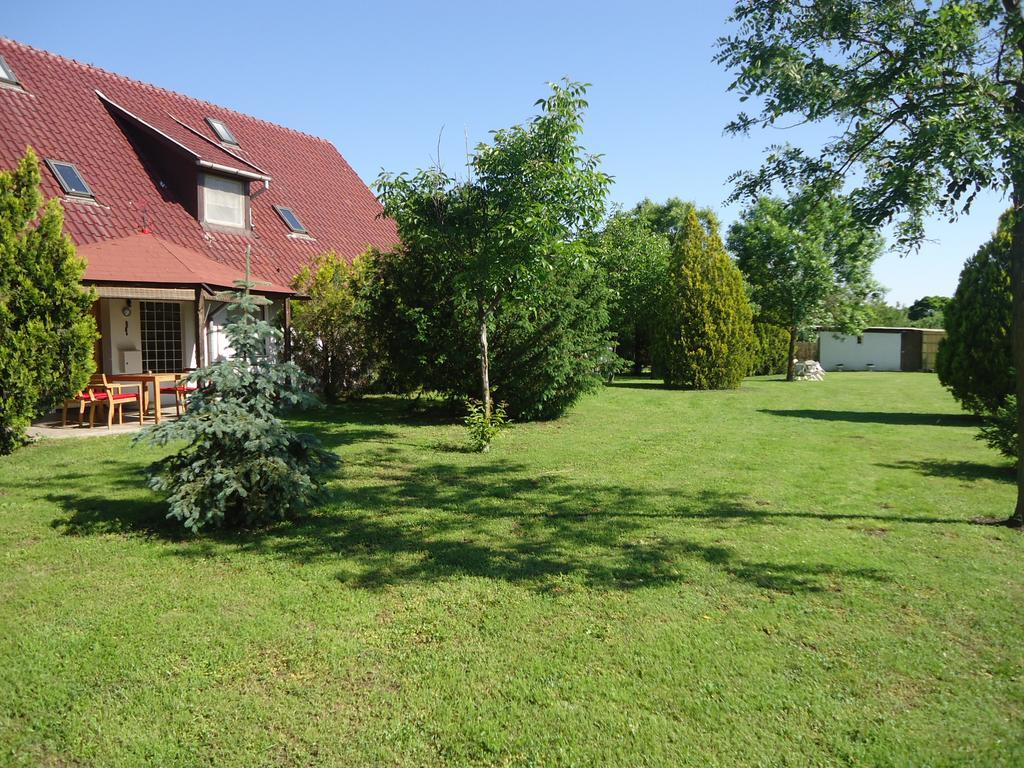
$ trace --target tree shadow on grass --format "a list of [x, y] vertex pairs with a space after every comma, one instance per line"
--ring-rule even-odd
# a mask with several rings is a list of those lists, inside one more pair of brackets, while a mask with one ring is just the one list
[[889, 464], [879, 464], [878, 466], [894, 469], [910, 469], [928, 477], [949, 478], [972, 482], [980, 480], [990, 480], [1011, 483], [1015, 482], [1015, 469], [1009, 465], [997, 465], [966, 461], [954, 461], [924, 460], [918, 461], [902, 460]]
[[926, 413], [912, 412], [855, 411], [811, 409], [759, 409], [760, 413], [777, 416], [828, 421], [837, 421], [857, 423], [872, 423], [893, 425], [976, 427], [982, 422], [976, 416], [969, 414]]
[[93, 494], [51, 494], [46, 497], [67, 513], [51, 524], [68, 535], [130, 534], [176, 542], [166, 556], [207, 558], [238, 551], [304, 564], [327, 564], [338, 569], [337, 578], [354, 588], [374, 590], [405, 583], [435, 582], [463, 576], [498, 579], [543, 592], [556, 592], [574, 585], [603, 590], [630, 590], [706, 580], [710, 569], [757, 589], [783, 593], [824, 592], [841, 580], [889, 581], [887, 572], [870, 568], [849, 568], [825, 562], [809, 563], [747, 558], [737, 547], [693, 538], [676, 523], [700, 518], [734, 520], [748, 514], [750, 521], [766, 522], [769, 516], [735, 498], [710, 492], [683, 501], [614, 485], [587, 485], [553, 475], [537, 476], [533, 468], [500, 460], [469, 467], [438, 463], [406, 467], [385, 451], [361, 457], [330, 503], [297, 519], [254, 532], [212, 530], [193, 537], [165, 518], [166, 505], [154, 495], [145, 492], [141, 472]]

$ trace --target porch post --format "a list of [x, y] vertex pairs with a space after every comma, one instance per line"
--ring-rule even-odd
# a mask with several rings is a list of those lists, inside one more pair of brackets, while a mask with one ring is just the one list
[[196, 313], [195, 317], [196, 331], [196, 367], [203, 367], [206, 363], [206, 340], [205, 333], [206, 311], [206, 299], [201, 287], [195, 290]]
[[291, 305], [289, 297], [284, 297], [284, 358], [287, 362], [291, 360]]

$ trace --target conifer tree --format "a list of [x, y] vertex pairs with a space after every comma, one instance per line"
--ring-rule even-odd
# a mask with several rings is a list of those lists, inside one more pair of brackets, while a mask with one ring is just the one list
[[30, 147], [16, 169], [0, 172], [0, 454], [10, 453], [23, 441], [24, 430], [33, 417], [49, 411], [85, 386], [93, 369], [93, 344], [96, 337], [95, 323], [90, 310], [93, 298], [81, 285], [84, 266], [69, 238], [63, 232], [63, 210], [58, 200], [52, 199], [43, 209], [38, 158]]
[[229, 324], [224, 329], [234, 356], [195, 370], [183, 381], [198, 388], [189, 395], [187, 409], [178, 421], [165, 421], [140, 433], [135, 440], [161, 445], [184, 442], [186, 447], [154, 464], [149, 486], [168, 495], [169, 515], [194, 531], [206, 525], [254, 525], [286, 517], [313, 503], [323, 491], [325, 474], [339, 463], [337, 455], [322, 448], [314, 435], [296, 433], [280, 419], [282, 409], [316, 403], [307, 390], [311, 380], [293, 363], [276, 361], [269, 350], [280, 343], [283, 333], [258, 317], [260, 306], [268, 301], [249, 293], [254, 284], [248, 278], [235, 284], [242, 290], [223, 297], [229, 301]]
[[749, 368], [754, 341], [751, 309], [739, 271], [727, 255], [716, 226], [710, 231], [702, 225], [695, 212], [690, 210], [683, 226], [676, 235], [669, 271], [669, 288], [665, 291], [657, 350], [658, 370], [668, 386], [696, 389], [721, 389], [738, 387]]
[[1013, 212], [1007, 212], [1001, 217], [997, 231], [964, 265], [955, 294], [945, 307], [945, 327], [948, 335], [940, 342], [936, 364], [939, 380], [966, 409], [978, 414], [992, 413], [1004, 407], [1014, 391], [1015, 384], [1011, 342], [1012, 300], [1010, 265], [1013, 219]]

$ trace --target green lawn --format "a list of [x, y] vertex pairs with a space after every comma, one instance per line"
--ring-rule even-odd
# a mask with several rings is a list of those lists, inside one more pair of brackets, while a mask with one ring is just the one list
[[835, 374], [820, 384], [754, 379], [735, 392], [672, 392], [629, 380], [588, 398], [560, 422], [516, 426], [486, 456], [458, 452], [463, 430], [402, 400], [375, 398], [319, 413], [310, 422], [345, 459], [327, 507], [261, 534], [183, 537], [162, 521], [163, 505], [144, 486], [143, 468], [157, 454], [122, 437], [41, 443], [0, 460], [0, 764], [68, 766], [437, 765], [1024, 765], [1024, 536], [1005, 528], [970, 524], [973, 517], [1008, 515], [1015, 492], [1005, 462], [974, 438], [975, 427], [929, 374]]

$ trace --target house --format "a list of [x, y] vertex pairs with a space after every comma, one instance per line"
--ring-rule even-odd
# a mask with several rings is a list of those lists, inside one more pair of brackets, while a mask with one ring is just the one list
[[287, 329], [292, 278], [315, 255], [332, 250], [350, 259], [369, 246], [387, 248], [398, 240], [393, 222], [382, 217], [379, 202], [331, 143], [324, 140], [0, 37], [0, 168], [13, 168], [31, 144], [41, 160], [44, 196], [60, 198], [65, 210], [65, 229], [87, 263], [83, 282], [96, 289], [94, 311], [101, 336], [95, 351], [97, 371], [112, 374], [175, 371], [198, 366], [227, 353], [223, 332], [226, 304], [217, 297], [243, 275], [247, 248], [258, 292], [269, 297], [268, 320], [283, 313]]
[[899, 327], [870, 327], [859, 335], [842, 334], [825, 329], [819, 331], [819, 362], [826, 371], [847, 370], [908, 371], [933, 371], [939, 342], [945, 335], [945, 331], [940, 329], [903, 328]]

